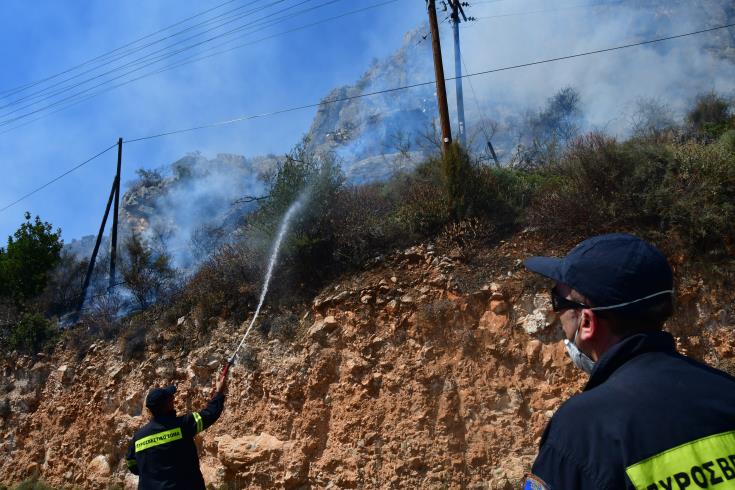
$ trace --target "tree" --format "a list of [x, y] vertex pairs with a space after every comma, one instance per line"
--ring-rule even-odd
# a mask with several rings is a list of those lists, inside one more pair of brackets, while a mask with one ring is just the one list
[[570, 143], [578, 136], [583, 119], [579, 92], [570, 86], [560, 90], [546, 101], [545, 107], [538, 112], [532, 112], [526, 115], [526, 119], [518, 136], [519, 144], [516, 150], [517, 154], [516, 159], [518, 164], [522, 167], [534, 167], [543, 166], [556, 162]]
[[675, 117], [672, 109], [661, 100], [657, 98], [640, 98], [636, 101], [634, 113], [633, 112], [631, 119], [632, 132], [635, 137], [655, 139], [670, 130], [676, 127]]
[[8, 243], [6, 248], [0, 248], [0, 297], [12, 301], [17, 308], [21, 309], [30, 300], [40, 295], [48, 283], [49, 275], [59, 262], [63, 243], [61, 239], [61, 230], [52, 231], [52, 226], [47, 222], [42, 222], [38, 216], [32, 222], [30, 213], [26, 212], [24, 216], [26, 220], [12, 236], [8, 237]]
[[136, 299], [142, 309], [146, 309], [164, 294], [168, 292], [172, 286], [175, 278], [175, 270], [171, 267], [169, 257], [164, 253], [155, 253], [135, 232], [124, 241], [125, 256], [121, 268], [122, 276], [126, 286]]
[[698, 133], [706, 135], [713, 138], [717, 138], [725, 132], [732, 123], [732, 109], [731, 102], [714, 92], [710, 92], [697, 97], [694, 106], [687, 115], [687, 120], [693, 130]]

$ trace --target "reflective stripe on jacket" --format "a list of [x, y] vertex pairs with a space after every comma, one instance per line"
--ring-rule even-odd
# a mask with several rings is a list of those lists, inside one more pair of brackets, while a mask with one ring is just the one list
[[181, 416], [171, 415], [155, 417], [137, 432], [129, 444], [126, 456], [127, 467], [133, 473], [139, 475], [139, 489], [204, 489], [205, 485], [199, 466], [199, 461], [194, 436], [212, 425], [221, 415], [224, 405], [224, 395], [220, 393], [215, 396], [203, 410]]
[[593, 489], [598, 490], [638, 489], [649, 490], [710, 488], [714, 490], [735, 489], [735, 378], [677, 353], [673, 337], [664, 331], [633, 335], [617, 344], [601, 358], [583, 392], [564, 403], [552, 418], [543, 435], [540, 450], [532, 470], [534, 476], [526, 484], [526, 488], [547, 488], [555, 490]]

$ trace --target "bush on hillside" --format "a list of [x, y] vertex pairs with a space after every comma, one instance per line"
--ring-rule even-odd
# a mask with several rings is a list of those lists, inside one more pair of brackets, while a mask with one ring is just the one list
[[722, 249], [723, 240], [735, 239], [735, 230], [732, 225], [735, 220], [735, 152], [727, 146], [726, 141], [721, 141], [716, 144], [706, 145], [691, 143], [676, 146], [667, 173], [656, 192], [650, 196], [658, 201], [654, 203], [659, 207], [667, 228], [672, 230], [688, 244], [700, 250]]
[[665, 174], [666, 162], [670, 159], [665, 148], [638, 143], [620, 144], [615, 139], [599, 134], [593, 134], [577, 140], [561, 161], [540, 173], [544, 182], [538, 189], [536, 196], [526, 215], [530, 223], [543, 229], [559, 231], [575, 229], [587, 233], [597, 230], [612, 229], [625, 224], [656, 224], [656, 209], [651, 209], [641, 198], [649, 195], [655, 182], [661, 180]]
[[235, 243], [227, 244], [219, 248], [208, 260], [203, 263], [184, 288], [179, 300], [193, 310], [198, 320], [202, 321], [214, 316], [230, 317], [237, 321], [243, 321], [248, 313], [248, 309], [254, 307], [258, 297], [257, 285], [261, 278], [264, 265], [262, 256], [248, 247], [246, 241], [236, 241]]
[[694, 106], [687, 115], [687, 121], [695, 133], [699, 134], [711, 139], [716, 139], [729, 129], [735, 129], [735, 119], [732, 113], [732, 106], [731, 102], [713, 91], [697, 97]]
[[657, 98], [642, 98], [636, 101], [636, 106], [630, 120], [633, 137], [637, 138], [653, 140], [661, 140], [677, 128], [677, 123], [672, 108]]
[[442, 161], [438, 158], [431, 158], [417, 167], [412, 174], [399, 174], [386, 184], [385, 191], [390, 197], [395, 206], [391, 216], [406, 234], [409, 241], [414, 241], [421, 237], [435, 235], [450, 218], [452, 211], [450, 204], [451, 199], [445, 184], [445, 179], [442, 169]]
[[559, 165], [544, 172], [545, 183], [539, 188], [536, 198], [527, 213], [529, 223], [546, 230], [560, 232], [574, 230], [587, 233], [624, 229], [638, 229], [661, 233], [675, 232], [687, 246], [700, 250], [722, 247], [722, 240], [732, 236], [732, 222], [735, 210], [735, 153], [728, 146], [727, 139], [714, 144], [690, 142], [683, 144], [674, 143], [658, 144], [636, 139], [621, 143], [612, 138], [599, 135], [591, 135], [577, 141]]
[[505, 228], [515, 226], [522, 218], [525, 210], [531, 202], [540, 186], [548, 180], [542, 173], [519, 169], [501, 168], [478, 165], [473, 168], [470, 208], [470, 215], [492, 223], [497, 228]]
[[444, 184], [449, 201], [448, 205], [454, 218], [459, 219], [465, 216], [470, 205], [469, 201], [470, 197], [470, 189], [473, 184], [472, 166], [469, 155], [459, 144], [453, 142], [448, 148], [442, 159], [442, 168], [444, 176]]
[[346, 186], [339, 191], [335, 198], [334, 206], [332, 210], [335, 242], [334, 251], [334, 261], [351, 266], [358, 266], [393, 245], [400, 242], [403, 230], [397, 221], [393, 218], [392, 213], [395, 208], [395, 203], [392, 197], [386, 192], [383, 184], [373, 184]]
[[50, 316], [60, 317], [75, 310], [78, 306], [88, 265], [87, 261], [79, 260], [74, 254], [62, 250], [58, 264], [49, 274], [47, 286], [36, 302], [39, 310]]
[[579, 134], [582, 117], [580, 93], [572, 87], [564, 87], [546, 101], [544, 108], [537, 112], [529, 112], [520, 126], [517, 137], [519, 143], [512, 161], [512, 166], [520, 168], [536, 168], [552, 164], [558, 161], [568, 146]]
[[279, 254], [279, 280], [274, 282], [274, 287], [282, 292], [282, 297], [288, 296], [293, 287], [309, 289], [311, 284], [317, 283], [328, 274], [332, 261], [334, 239], [331, 221], [335, 199], [344, 182], [344, 177], [338, 164], [332, 155], [317, 155], [311, 151], [308, 140], [304, 140], [278, 165], [276, 171], [268, 180], [269, 188], [268, 197], [250, 218], [245, 233], [249, 243], [257, 249], [265, 265], [285, 214], [294, 203], [301, 200], [302, 206], [291, 220], [289, 232], [282, 244]]
[[50, 347], [57, 339], [59, 335], [59, 329], [40, 314], [35, 313], [31, 314], [25, 314], [10, 330], [7, 340], [8, 349], [29, 354], [35, 354], [43, 351]]
[[169, 298], [175, 286], [176, 273], [170, 263], [170, 257], [164, 253], [155, 253], [139, 235], [134, 233], [125, 239], [123, 246], [124, 250], [123, 258], [120, 269], [125, 286], [138, 302], [140, 308], [144, 310], [157, 301]]

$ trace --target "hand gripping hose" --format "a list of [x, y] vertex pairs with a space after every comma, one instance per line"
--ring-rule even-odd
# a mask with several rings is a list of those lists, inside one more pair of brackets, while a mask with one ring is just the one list
[[[220, 374], [219, 378], [219, 382], [223, 382], [226, 377], [230, 367], [234, 364], [234, 361], [235, 357], [233, 353], [233, 356], [228, 359], [223, 368]], [[216, 393], [216, 388], [214, 388], [212, 393], [210, 397], [211, 398], [213, 398]]]

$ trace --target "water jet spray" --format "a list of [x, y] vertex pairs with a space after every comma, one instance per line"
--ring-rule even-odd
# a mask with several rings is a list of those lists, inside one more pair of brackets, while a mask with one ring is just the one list
[[282, 241], [287, 232], [292, 218], [303, 205], [306, 198], [306, 192], [304, 192], [287, 210], [282, 220], [278, 230], [274, 244], [272, 248], [267, 271], [257, 307], [253, 317], [244, 335], [234, 351], [227, 361], [221, 373], [220, 380], [225, 378], [229, 369], [234, 363], [237, 354], [243, 345], [251, 330], [255, 323], [264, 302], [275, 265], [276, 264]]

